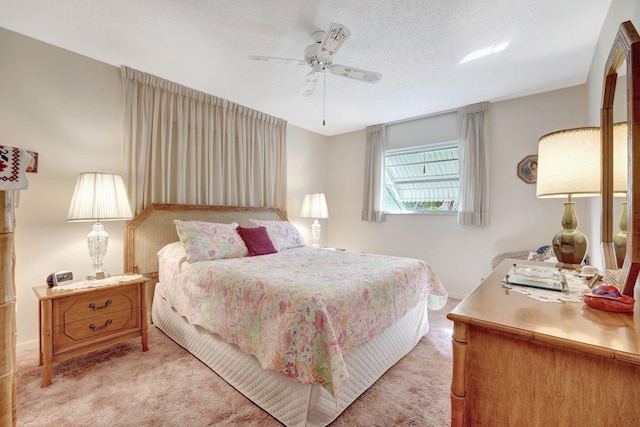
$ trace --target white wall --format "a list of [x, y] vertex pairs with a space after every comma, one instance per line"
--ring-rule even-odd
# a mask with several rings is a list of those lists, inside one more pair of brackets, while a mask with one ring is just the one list
[[[89, 273], [91, 263], [86, 245], [86, 236], [92, 226], [88, 223], [66, 223], [66, 216], [78, 173], [85, 171], [109, 171], [122, 174], [122, 106], [123, 94], [119, 69], [34, 40], [0, 28], [0, 50], [2, 57], [0, 64], [0, 143], [39, 152], [38, 174], [28, 174], [29, 188], [20, 194], [20, 204], [16, 211], [16, 226], [15, 233], [18, 343], [37, 339], [37, 299], [30, 288], [45, 284], [45, 278], [51, 272], [62, 269], [72, 270], [78, 279]], [[122, 239], [124, 222], [107, 222], [104, 227], [111, 235], [105, 266], [106, 270], [114, 273], [122, 271], [123, 259]]]
[[[327, 137], [290, 125], [287, 129], [287, 213], [289, 221], [298, 227], [309, 246], [313, 241], [311, 233], [311, 226], [313, 219], [299, 217], [300, 212], [305, 194], [320, 192], [327, 193], [328, 187], [326, 171], [329, 170], [329, 161], [327, 147]], [[331, 219], [319, 219], [322, 229], [320, 242], [322, 246], [327, 246], [328, 223]], [[330, 216], [332, 216], [334, 200], [327, 194], [327, 202]]]
[[[366, 139], [365, 130], [332, 137], [329, 143], [331, 166], [328, 171], [330, 186], [328, 196], [334, 200], [331, 213], [328, 245], [350, 250], [412, 257], [427, 260], [451, 295], [464, 296], [491, 271], [491, 259], [499, 253], [530, 248], [535, 249], [550, 242], [553, 235], [562, 229], [561, 220], [564, 208], [561, 199], [536, 199], [535, 185], [527, 184], [517, 177], [517, 163], [526, 156], [537, 152], [537, 143], [540, 136], [556, 130], [586, 125], [586, 85], [491, 104], [489, 110], [488, 136], [490, 148], [491, 176], [490, 226], [486, 227], [459, 226], [455, 216], [443, 215], [387, 215], [384, 223], [368, 223], [360, 220], [363, 190], [364, 158]], [[590, 224], [590, 211], [578, 200], [577, 210], [582, 224]]]

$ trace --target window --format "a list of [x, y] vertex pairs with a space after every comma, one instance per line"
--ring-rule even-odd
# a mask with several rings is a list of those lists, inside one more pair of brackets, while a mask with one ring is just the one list
[[459, 177], [458, 140], [441, 143], [398, 149], [393, 149], [385, 151], [385, 213], [457, 213], [460, 186]]

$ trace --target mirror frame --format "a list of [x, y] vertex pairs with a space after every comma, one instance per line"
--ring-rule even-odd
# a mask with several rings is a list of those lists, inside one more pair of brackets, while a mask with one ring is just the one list
[[[640, 126], [640, 36], [630, 21], [621, 23], [606, 63], [605, 68], [601, 115], [602, 155], [602, 176], [601, 183], [602, 205], [601, 239], [605, 268], [605, 281], [618, 287], [623, 294], [633, 296], [636, 280], [640, 271], [640, 191], [633, 191], [635, 187], [640, 187], [640, 144]], [[627, 84], [628, 163], [627, 212], [627, 232], [626, 253], [622, 269], [618, 270], [613, 243], [613, 151], [613, 104], [618, 70], [626, 60]]]

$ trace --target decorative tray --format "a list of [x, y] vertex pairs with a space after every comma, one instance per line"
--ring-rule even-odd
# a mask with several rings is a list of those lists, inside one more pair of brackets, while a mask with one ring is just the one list
[[526, 265], [518, 265], [514, 264], [505, 277], [503, 282], [508, 284], [538, 288], [563, 292], [569, 292], [569, 288], [565, 274], [554, 267], [546, 267]]

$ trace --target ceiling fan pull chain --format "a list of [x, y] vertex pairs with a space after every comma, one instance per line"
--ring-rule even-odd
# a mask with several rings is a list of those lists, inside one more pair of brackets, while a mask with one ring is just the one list
[[323, 123], [322, 121], [323, 126], [325, 126], [325, 122], [326, 102], [326, 73], [323, 73]]

